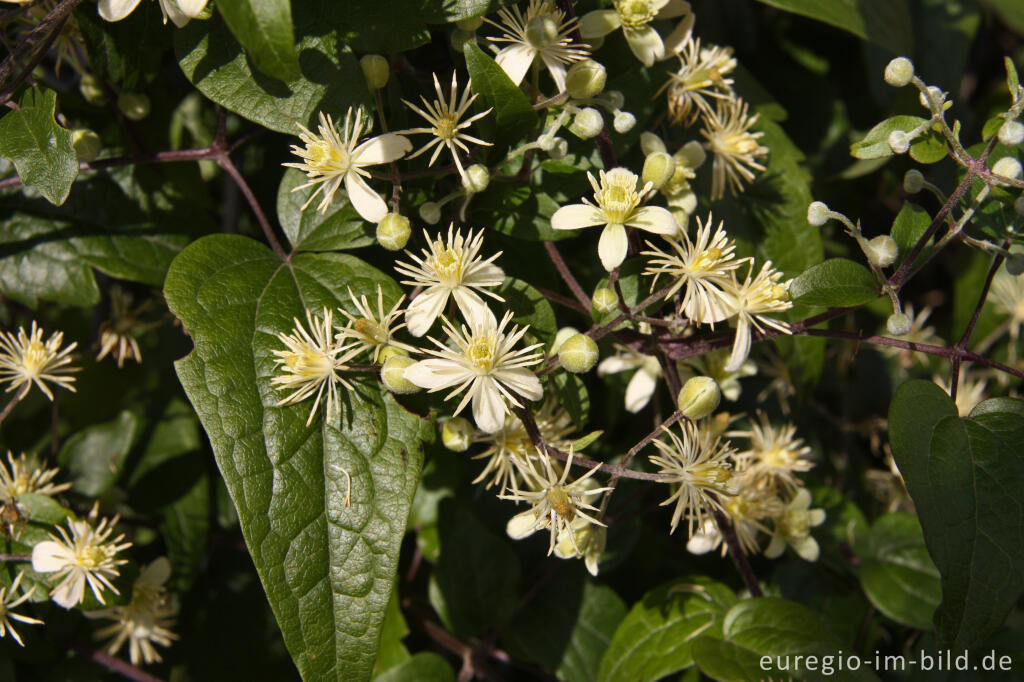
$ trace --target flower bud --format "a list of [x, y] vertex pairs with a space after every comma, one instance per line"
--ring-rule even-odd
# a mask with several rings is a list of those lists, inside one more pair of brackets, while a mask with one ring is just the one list
[[442, 430], [442, 443], [448, 449], [457, 452], [462, 452], [468, 449], [472, 442], [474, 431], [472, 426], [467, 419], [460, 417], [453, 417], [444, 423]]
[[886, 326], [889, 333], [894, 336], [903, 336], [910, 332], [911, 328], [911, 319], [905, 313], [893, 313], [887, 320]]
[[1003, 123], [998, 132], [998, 139], [1001, 144], [1008, 146], [1015, 146], [1024, 142], [1024, 124], [1013, 120], [1008, 120]]
[[134, 121], [139, 121], [147, 117], [150, 112], [151, 105], [148, 97], [144, 94], [122, 93], [117, 100], [118, 107], [127, 118]]
[[441, 217], [441, 208], [438, 203], [429, 201], [423, 203], [418, 210], [419, 215], [422, 220], [428, 224], [433, 225], [439, 222]]
[[648, 182], [652, 183], [654, 189], [660, 189], [671, 179], [675, 172], [675, 161], [673, 157], [664, 152], [655, 152], [646, 157], [642, 172], [642, 182], [646, 184]]
[[1017, 179], [1021, 177], [1022, 171], [1022, 167], [1019, 161], [1012, 157], [1007, 156], [1000, 159], [992, 166], [992, 172], [999, 175], [1012, 179]]
[[477, 31], [483, 23], [483, 17], [478, 16], [464, 19], [455, 22], [458, 29], [469, 32]]
[[910, 146], [910, 139], [906, 132], [901, 130], [894, 130], [888, 135], [887, 142], [892, 151], [897, 154], [901, 154], [907, 152]]
[[592, 298], [592, 306], [595, 311], [600, 314], [607, 314], [613, 312], [618, 308], [619, 298], [614, 289], [603, 287], [594, 291]]
[[577, 333], [562, 344], [558, 352], [558, 356], [562, 365], [567, 371], [579, 374], [591, 370], [595, 365], [599, 357], [599, 352], [596, 342], [588, 336]]
[[96, 106], [103, 105], [106, 101], [106, 94], [99, 79], [89, 73], [82, 76], [79, 88], [84, 99], [89, 103]]
[[464, 52], [465, 46], [468, 42], [476, 43], [476, 36], [475, 32], [456, 28], [451, 34], [450, 39], [450, 43], [453, 49], [460, 54]]
[[387, 59], [381, 55], [373, 54], [363, 56], [360, 60], [360, 66], [364, 75], [368, 87], [372, 90], [376, 90], [385, 87], [389, 79], [390, 73], [390, 67]]
[[600, 133], [604, 126], [604, 121], [602, 115], [597, 109], [591, 107], [587, 107], [580, 110], [575, 116], [569, 127], [570, 132], [582, 139], [589, 139], [595, 137]]
[[574, 64], [569, 68], [566, 77], [566, 90], [573, 99], [589, 99], [601, 93], [606, 83], [607, 74], [604, 65], [590, 59], [585, 59]]
[[613, 121], [613, 127], [615, 131], [621, 134], [629, 132], [636, 124], [636, 119], [634, 115], [628, 112], [622, 111], [618, 111], [615, 115]]
[[667, 148], [659, 136], [649, 131], [643, 131], [640, 136], [640, 144], [641, 150], [645, 157], [657, 152], [667, 152]]
[[463, 187], [469, 192], [474, 193], [480, 193], [487, 189], [490, 179], [490, 172], [483, 164], [474, 164], [467, 168], [462, 178]]
[[559, 160], [565, 157], [568, 152], [568, 144], [566, 140], [560, 137], [556, 137], [552, 148], [547, 152], [551, 159]]
[[531, 19], [526, 25], [525, 33], [526, 41], [529, 46], [539, 50], [550, 46], [558, 39], [558, 26], [554, 19], [549, 16], [541, 14]]
[[711, 414], [719, 405], [721, 398], [721, 392], [718, 384], [714, 379], [704, 376], [696, 376], [691, 378], [685, 383], [678, 396], [677, 403], [678, 408], [685, 417], [691, 420], [698, 420]]
[[102, 149], [102, 143], [97, 133], [89, 129], [80, 128], [72, 131], [72, 142], [79, 162], [83, 162], [88, 163], [94, 160]]
[[570, 327], [564, 327], [559, 329], [552, 344], [550, 354], [553, 355], [557, 354], [559, 350], [566, 340], [574, 336], [579, 334], [579, 332], [576, 328]]
[[916, 169], [910, 169], [905, 174], [903, 181], [903, 189], [909, 194], [915, 194], [919, 192], [923, 189], [925, 181], [923, 174]]
[[[935, 86], [930, 86], [926, 89], [930, 98], [935, 100], [935, 101], [941, 110], [943, 104], [945, 95], [942, 90]], [[923, 107], [931, 109], [931, 104], [929, 101], [929, 97], [926, 97], [924, 91], [919, 94], [919, 101]]]
[[379, 244], [389, 251], [396, 251], [405, 247], [411, 235], [410, 219], [398, 213], [390, 213], [376, 226], [376, 238]]
[[421, 389], [406, 378], [405, 373], [406, 369], [417, 362], [410, 357], [394, 356], [387, 359], [383, 364], [381, 371], [381, 380], [385, 387], [391, 392], [397, 394], [406, 394], [413, 393]]
[[894, 263], [898, 255], [899, 250], [896, 242], [890, 235], [880, 235], [870, 240], [865, 248], [866, 255], [871, 264], [877, 267], [886, 267]]
[[904, 87], [910, 83], [914, 75], [914, 65], [910, 60], [904, 57], [899, 57], [890, 61], [886, 67], [884, 73], [884, 79], [887, 84], [894, 87]]
[[377, 360], [378, 364], [383, 364], [387, 362], [387, 360], [393, 357], [408, 357], [409, 353], [405, 349], [388, 344], [379, 349]]
[[826, 204], [820, 201], [814, 201], [809, 205], [807, 213], [807, 220], [810, 225], [815, 226], [823, 226], [829, 219], [830, 209]]

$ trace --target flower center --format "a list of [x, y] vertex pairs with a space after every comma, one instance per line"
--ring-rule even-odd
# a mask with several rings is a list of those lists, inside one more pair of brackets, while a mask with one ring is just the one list
[[751, 155], [757, 152], [758, 146], [756, 139], [752, 137], [749, 133], [743, 132], [717, 136], [713, 143], [715, 152], [723, 155], [742, 156]]
[[309, 166], [322, 174], [342, 174], [347, 172], [350, 166], [351, 159], [347, 151], [339, 148], [325, 141], [317, 141], [307, 145], [306, 153], [309, 159]]
[[457, 126], [458, 122], [458, 117], [451, 113], [446, 113], [439, 116], [436, 121], [434, 128], [434, 134], [438, 137], [447, 142], [453, 140], [456, 136], [458, 130]]
[[538, 50], [548, 47], [557, 41], [558, 34], [558, 25], [550, 16], [536, 16], [530, 20], [527, 24], [525, 33], [526, 41], [530, 46]]
[[495, 356], [494, 351], [495, 339], [493, 334], [487, 334], [487, 335], [473, 339], [466, 351], [466, 355], [472, 364], [484, 373], [490, 372], [493, 367]]
[[26, 376], [37, 376], [51, 356], [41, 341], [33, 340], [29, 344], [23, 356], [23, 362], [24, 372]]
[[603, 176], [600, 190], [595, 194], [595, 198], [601, 210], [606, 221], [610, 224], [623, 224], [630, 219], [640, 199], [640, 195], [636, 190], [637, 176], [631, 172], [620, 169], [614, 169]]
[[809, 535], [810, 522], [810, 514], [805, 510], [795, 510], [787, 513], [780, 519], [779, 524], [781, 533], [785, 536], [791, 538], [797, 538]]
[[360, 334], [364, 340], [371, 343], [382, 344], [386, 343], [390, 340], [388, 336], [376, 321], [368, 318], [359, 318], [353, 325], [356, 332]]
[[107, 555], [103, 548], [95, 544], [91, 544], [83, 548], [77, 554], [77, 564], [82, 567], [88, 569], [97, 569], [106, 560]]
[[702, 252], [689, 268], [689, 272], [693, 273], [700, 272], [705, 272], [713, 268], [716, 263], [722, 256], [722, 250], [716, 247], [712, 247]]
[[631, 29], [637, 29], [642, 28], [648, 24], [654, 17], [656, 13], [652, 8], [649, 0], [618, 0], [615, 4], [615, 8], [624, 27]]
[[283, 363], [291, 372], [297, 375], [316, 377], [322, 377], [330, 375], [333, 369], [333, 363], [330, 357], [313, 346], [305, 345], [300, 350], [288, 354]]
[[547, 500], [549, 504], [560, 517], [570, 519], [575, 516], [575, 510], [571, 500], [565, 488], [561, 486], [556, 486], [551, 488], [547, 492]]
[[696, 484], [702, 487], [719, 489], [725, 486], [730, 480], [732, 476], [731, 466], [727, 463], [723, 464], [719, 463], [705, 463], [694, 466], [690, 469], [690, 473]]
[[461, 283], [461, 278], [462, 261], [461, 252], [448, 247], [442, 247], [428, 260], [428, 264], [434, 271], [440, 281], [445, 284], [449, 285], [453, 285]]

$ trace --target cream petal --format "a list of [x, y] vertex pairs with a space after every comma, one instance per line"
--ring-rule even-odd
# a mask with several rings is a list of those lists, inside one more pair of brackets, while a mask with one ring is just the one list
[[717, 532], [709, 532], [699, 531], [694, 533], [688, 541], [686, 547], [689, 552], [696, 555], [700, 555], [705, 554], [713, 550], [717, 545], [718, 536]]
[[430, 287], [421, 292], [410, 304], [405, 313], [405, 319], [408, 331], [415, 337], [422, 337], [428, 331], [442, 311], [448, 300], [449, 291], [445, 288], [439, 287]]
[[551, 216], [551, 228], [557, 230], [575, 230], [606, 223], [598, 210], [594, 207], [586, 204], [572, 204], [560, 208]]
[[663, 20], [678, 17], [690, 13], [690, 16], [694, 16], [691, 12], [691, 7], [689, 3], [684, 0], [656, 0], [661, 6], [655, 5], [652, 9], [657, 9], [656, 20]]
[[612, 10], [596, 10], [587, 13], [580, 18], [579, 27], [583, 38], [595, 38], [605, 36], [621, 26], [621, 21], [616, 11]]
[[751, 330], [749, 321], [746, 317], [741, 315], [737, 326], [735, 339], [730, 357], [728, 362], [724, 368], [724, 372], [734, 372], [738, 370], [748, 358], [751, 346]]
[[352, 153], [352, 160], [355, 165], [360, 167], [387, 163], [399, 159], [413, 149], [413, 144], [406, 137], [393, 133], [387, 133], [368, 140], [354, 149]]
[[459, 310], [470, 327], [474, 327], [479, 324], [488, 324], [496, 326], [497, 322], [495, 316], [481, 297], [467, 287], [458, 287], [452, 292]]
[[52, 541], [38, 542], [33, 548], [32, 555], [32, 564], [35, 571], [43, 573], [57, 571], [74, 562], [75, 556], [72, 550], [60, 543]]
[[814, 527], [824, 523], [826, 517], [826, 513], [824, 509], [811, 509], [809, 512], [809, 526]]
[[192, 17], [185, 13], [176, 0], [158, 0], [166, 20], [168, 18], [179, 28], [185, 26]]
[[481, 377], [478, 381], [477, 390], [472, 399], [472, 411], [477, 427], [486, 433], [494, 433], [498, 431], [504, 426], [506, 407], [499, 391], [493, 383], [493, 380]]
[[381, 222], [388, 213], [387, 205], [376, 192], [372, 190], [361, 176], [354, 172], [349, 172], [345, 177], [345, 186], [350, 202], [363, 219], [375, 224]]
[[492, 263], [481, 263], [476, 266], [470, 274], [463, 278], [464, 285], [481, 286], [499, 286], [504, 282], [505, 274], [501, 268]]
[[633, 227], [657, 234], [668, 235], [675, 235], [679, 233], [680, 228], [678, 223], [670, 211], [660, 207], [648, 206], [639, 209], [634, 212], [633, 216], [626, 224]]
[[774, 535], [769, 544], [764, 551], [764, 556], [769, 559], [774, 559], [782, 555], [787, 545], [786, 541], [779, 535]]
[[536, 51], [528, 46], [519, 44], [506, 47], [499, 52], [495, 59], [496, 63], [501, 67], [512, 81], [517, 85], [521, 83], [534, 60]]
[[650, 67], [664, 56], [665, 50], [663, 42], [656, 30], [649, 26], [639, 29], [623, 30], [631, 51], [645, 66]]
[[83, 600], [86, 580], [83, 569], [70, 572], [65, 579], [55, 588], [50, 592], [50, 596], [53, 601], [64, 608], [69, 609], [78, 604]]
[[611, 374], [618, 373], [634, 369], [638, 367], [638, 363], [633, 357], [619, 356], [611, 356], [601, 361], [598, 366], [597, 370], [598, 376], [605, 376]]
[[791, 541], [791, 545], [796, 553], [802, 558], [807, 561], [812, 562], [816, 561], [819, 557], [820, 553], [820, 548], [816, 540], [811, 535]]
[[588, 571], [592, 576], [597, 577], [599, 570], [599, 563], [600, 555], [596, 553], [586, 553], [584, 559], [585, 565]]
[[467, 372], [450, 361], [434, 358], [419, 361], [404, 370], [404, 378], [422, 388], [437, 390], [454, 386], [466, 380]]
[[627, 386], [625, 397], [625, 406], [627, 410], [632, 413], [636, 413], [643, 409], [649, 402], [655, 391], [657, 386], [657, 379], [647, 372], [638, 370], [634, 375]]
[[505, 385], [513, 390], [513, 392], [531, 401], [539, 400], [543, 395], [543, 390], [540, 381], [533, 372], [526, 368], [514, 368], [495, 371], [494, 376]]
[[200, 15], [203, 11], [208, 3], [208, 0], [177, 0], [177, 4], [183, 13], [190, 18], [194, 18]]
[[567, 70], [565, 64], [561, 62], [557, 59], [547, 54], [543, 54], [542, 59], [556, 85], [558, 92], [564, 92], [566, 89], [566, 78]]
[[112, 22], [119, 21], [128, 16], [138, 5], [140, 0], [100, 0], [98, 7], [98, 13], [104, 20]]
[[526, 538], [536, 532], [539, 527], [536, 522], [537, 518], [532, 510], [527, 510], [514, 516], [507, 522], [506, 531], [509, 537], [517, 540]]
[[144, 584], [152, 586], [162, 586], [171, 575], [171, 564], [166, 556], [161, 556], [144, 568], [139, 577], [138, 581]]
[[625, 259], [628, 249], [627, 234], [624, 225], [610, 224], [605, 227], [601, 235], [598, 247], [598, 254], [604, 268], [610, 272], [621, 264]]
[[691, 35], [695, 20], [695, 15], [690, 14], [681, 21], [663, 42], [664, 46], [664, 55], [661, 59], [666, 59], [680, 52]]
[[787, 506], [791, 509], [799, 509], [804, 510], [809, 509], [812, 500], [811, 493], [805, 488], [800, 488], [796, 493]]

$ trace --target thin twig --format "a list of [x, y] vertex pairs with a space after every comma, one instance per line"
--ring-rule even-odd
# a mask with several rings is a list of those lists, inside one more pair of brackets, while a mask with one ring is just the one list
[[30, 389], [31, 385], [30, 383], [25, 383], [16, 393], [0, 413], [0, 424], [4, 421], [13, 409], [25, 396]]
[[252, 209], [268, 243], [274, 252], [283, 260], [288, 260], [288, 255], [284, 250], [274, 234], [272, 226], [247, 183], [227, 154], [223, 154], [216, 158], [218, 164], [223, 168], [234, 181]]
[[568, 267], [553, 241], [545, 241], [544, 245], [549, 257], [559, 274], [581, 305], [588, 313], [592, 305], [590, 299]]
[[89, 658], [94, 662], [107, 668], [112, 671], [117, 673], [126, 678], [138, 682], [164, 682], [160, 679], [128, 663], [103, 652], [80, 644], [73, 644], [72, 648], [80, 654]]
[[0, 562], [26, 562], [31, 560], [31, 554], [0, 554]]
[[743, 551], [730, 521], [722, 511], [712, 506], [711, 510], [717, 527], [726, 545], [729, 554], [740, 576], [752, 597], [762, 597], [763, 593], [746, 555]]

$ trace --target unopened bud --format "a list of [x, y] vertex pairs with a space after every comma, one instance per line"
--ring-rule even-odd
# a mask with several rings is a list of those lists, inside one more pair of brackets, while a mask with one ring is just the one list
[[102, 149], [102, 143], [97, 133], [89, 129], [80, 128], [72, 131], [72, 142], [79, 162], [83, 162], [88, 163], [94, 160]]
[[464, 30], [460, 28], [457, 28], [451, 32], [450, 43], [453, 49], [454, 50], [459, 53], [464, 53], [465, 45], [470, 42], [474, 44], [476, 43], [476, 35], [474, 31]]
[[594, 291], [592, 298], [592, 306], [595, 311], [600, 314], [607, 314], [617, 310], [619, 303], [619, 297], [613, 289], [605, 287], [601, 287]]
[[1003, 157], [996, 162], [992, 167], [992, 173], [1011, 179], [1017, 179], [1021, 177], [1022, 173], [1022, 167], [1019, 161], [1012, 157]]
[[721, 398], [721, 391], [718, 384], [714, 379], [704, 376], [696, 376], [691, 378], [685, 383], [678, 396], [677, 405], [681, 413], [690, 420], [698, 420], [710, 415], [719, 405]]
[[935, 86], [929, 86], [927, 90], [928, 95], [927, 98], [924, 92], [919, 93], [919, 101], [923, 107], [931, 109], [931, 105], [929, 98], [935, 101], [937, 105], [941, 108], [944, 101], [944, 94], [942, 90]]
[[636, 125], [636, 117], [631, 113], [623, 111], [618, 111], [615, 115], [613, 121], [613, 127], [615, 131], [621, 134], [627, 133]]
[[589, 99], [601, 93], [606, 83], [607, 73], [603, 65], [591, 59], [585, 59], [574, 64], [569, 68], [566, 77], [566, 90], [573, 99]]
[[830, 209], [826, 204], [820, 201], [814, 201], [809, 205], [807, 213], [807, 220], [810, 225], [815, 226], [823, 226], [829, 219]]
[[151, 105], [148, 97], [144, 94], [126, 93], [122, 93], [118, 99], [118, 107], [127, 118], [134, 121], [139, 121], [147, 117], [150, 112]]
[[562, 344], [558, 352], [559, 359], [563, 367], [568, 371], [574, 373], [584, 373], [593, 368], [597, 362], [599, 355], [597, 344], [593, 339], [586, 335], [577, 333]]
[[79, 88], [84, 99], [89, 103], [95, 106], [101, 105], [106, 102], [106, 94], [99, 79], [89, 73], [82, 76]]
[[408, 357], [409, 355], [408, 351], [400, 347], [388, 344], [380, 348], [377, 355], [377, 363], [383, 365], [388, 360], [393, 357]]
[[419, 207], [418, 211], [420, 218], [430, 225], [436, 224], [441, 219], [441, 208], [438, 203], [429, 201], [424, 203]]
[[468, 449], [472, 442], [474, 431], [473, 427], [467, 419], [460, 417], [453, 417], [444, 423], [442, 430], [442, 443], [448, 449], [457, 452], [462, 452]]
[[480, 28], [483, 23], [483, 17], [477, 16], [479, 17], [473, 17], [460, 20], [456, 22], [456, 27], [464, 31], [473, 32]]
[[925, 180], [923, 174], [916, 169], [910, 169], [905, 174], [903, 181], [903, 189], [909, 194], [915, 194], [921, 191], [924, 187]]
[[887, 320], [886, 326], [889, 333], [894, 336], [903, 336], [910, 332], [911, 328], [911, 319], [905, 313], [893, 313]]
[[910, 146], [910, 139], [906, 132], [901, 130], [894, 130], [888, 135], [887, 142], [892, 151], [897, 154], [901, 154], [907, 152]]
[[870, 240], [865, 249], [866, 254], [868, 259], [871, 264], [877, 267], [887, 267], [896, 261], [899, 250], [898, 245], [894, 239], [888, 235], [880, 235]]
[[404, 377], [406, 369], [417, 362], [410, 357], [394, 356], [387, 359], [384, 363], [381, 370], [381, 380], [385, 387], [391, 392], [397, 394], [405, 394], [414, 393], [421, 388]]
[[474, 193], [479, 193], [485, 191], [489, 185], [490, 177], [490, 172], [483, 164], [474, 164], [467, 168], [462, 178], [463, 187], [469, 192]]
[[549, 16], [541, 14], [529, 20], [526, 25], [525, 36], [529, 46], [539, 50], [550, 46], [558, 39], [558, 24]]
[[890, 61], [887, 65], [884, 72], [884, 79], [887, 84], [894, 87], [904, 87], [910, 83], [914, 75], [914, 65], [910, 60], [904, 57], [899, 57]]
[[556, 335], [551, 348], [550, 354], [553, 355], [557, 354], [563, 344], [570, 338], [580, 333], [576, 328], [570, 327], [563, 327], [557, 331]]
[[1015, 146], [1024, 142], [1024, 124], [1013, 120], [1008, 120], [1003, 123], [998, 132], [998, 139], [1001, 144], [1008, 146]]
[[405, 247], [411, 235], [410, 219], [398, 213], [390, 213], [376, 226], [376, 238], [379, 244], [389, 251], [396, 251]]
[[602, 115], [597, 109], [591, 107], [587, 107], [580, 110], [575, 116], [568, 129], [578, 137], [582, 139], [589, 139], [595, 137], [600, 133], [604, 126], [604, 121]]
[[675, 162], [673, 157], [664, 152], [655, 152], [646, 157], [642, 172], [642, 183], [651, 183], [655, 189], [661, 189], [673, 176], [675, 172]]
[[360, 66], [364, 75], [368, 87], [372, 90], [376, 90], [385, 87], [389, 79], [390, 73], [390, 67], [387, 59], [381, 55], [373, 54], [363, 56], [360, 60]]

